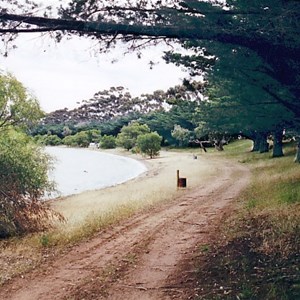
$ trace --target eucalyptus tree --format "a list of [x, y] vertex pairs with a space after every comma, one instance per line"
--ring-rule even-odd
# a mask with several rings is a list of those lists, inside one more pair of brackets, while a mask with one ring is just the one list
[[150, 128], [145, 124], [140, 124], [136, 121], [131, 121], [128, 125], [124, 125], [121, 130], [119, 134], [117, 135], [117, 139], [116, 141], [117, 145], [129, 150], [135, 147], [137, 142], [138, 136], [150, 133]]
[[37, 124], [43, 115], [43, 111], [42, 111], [38, 102], [36, 98], [30, 94], [21, 82], [16, 79], [12, 74], [0, 74], [0, 130], [6, 129], [12, 126], [17, 126], [27, 130], [31, 129], [33, 125]]
[[151, 132], [149, 133], [143, 134], [138, 136], [137, 141], [137, 146], [140, 151], [144, 154], [148, 155], [151, 159], [159, 155], [159, 151], [161, 150], [161, 146], [162, 138], [157, 132]]

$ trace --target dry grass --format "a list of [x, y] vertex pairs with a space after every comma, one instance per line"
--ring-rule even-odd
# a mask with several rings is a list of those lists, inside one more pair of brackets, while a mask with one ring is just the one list
[[162, 152], [160, 157], [152, 160], [146, 159], [126, 153], [122, 153], [141, 160], [148, 166], [148, 172], [137, 178], [123, 184], [97, 191], [91, 191], [50, 202], [50, 206], [56, 211], [62, 214], [66, 219], [66, 223], [58, 223], [55, 229], [30, 236], [0, 242], [0, 264], [2, 270], [7, 270], [0, 273], [0, 283], [29, 269], [33, 268], [42, 263], [50, 257], [54, 256], [65, 248], [92, 236], [97, 232], [130, 216], [141, 211], [172, 200], [179, 194], [185, 193], [187, 190], [177, 190], [176, 183], [176, 171], [180, 170], [180, 175], [187, 178], [188, 190], [210, 178], [214, 171], [217, 163], [212, 160], [201, 160], [200, 156], [205, 154], [197, 153], [194, 149], [193, 154], [197, 154], [199, 159], [194, 161], [192, 153], [184, 152], [175, 153], [170, 151]]

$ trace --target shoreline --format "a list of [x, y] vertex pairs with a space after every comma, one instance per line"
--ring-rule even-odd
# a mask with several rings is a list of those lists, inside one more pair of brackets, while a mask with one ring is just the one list
[[[145, 165], [147, 170], [138, 176], [125, 182], [115, 185], [95, 190], [85, 191], [80, 193], [47, 201], [53, 209], [61, 213], [67, 219], [67, 226], [76, 226], [86, 222], [89, 218], [94, 217], [101, 216], [121, 207], [140, 207], [150, 205], [170, 199], [183, 192], [192, 188], [206, 180], [212, 175], [211, 166], [213, 162], [201, 157], [207, 154], [184, 152], [161, 151], [160, 156], [153, 159], [147, 158], [118, 149], [102, 150], [100, 152], [122, 156], [137, 160]], [[180, 170], [180, 174], [187, 179], [187, 189], [178, 190], [176, 183], [177, 170]], [[194, 160], [193, 154], [197, 155], [200, 159]]]
[[55, 182], [55, 190], [44, 197], [44, 201], [54, 200], [71, 196], [88, 191], [98, 190], [123, 183], [134, 178], [147, 171], [147, 166], [142, 160], [134, 159], [128, 155], [124, 155], [120, 152], [104, 151], [86, 148], [58, 147], [45, 147], [45, 152], [51, 156], [54, 162], [53, 167], [49, 172], [49, 177], [51, 181]]

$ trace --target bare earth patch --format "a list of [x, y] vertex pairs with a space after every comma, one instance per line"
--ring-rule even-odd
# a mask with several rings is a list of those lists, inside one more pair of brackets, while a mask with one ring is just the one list
[[196, 185], [186, 190], [179, 190], [176, 197], [171, 201], [159, 204], [150, 210], [135, 215], [129, 219], [113, 227], [100, 232], [90, 240], [81, 243], [55, 259], [51, 259], [42, 266], [20, 277], [11, 280], [2, 286], [0, 290], [0, 299], [36, 300], [41, 299], [133, 299], [186, 299], [191, 293], [180, 283], [187, 273], [181, 273], [181, 267], [190, 260], [200, 243], [204, 245], [208, 242], [210, 232], [221, 226], [219, 222], [224, 211], [230, 209], [230, 204], [248, 184], [250, 175], [249, 170], [245, 166], [233, 164], [220, 160], [210, 164], [219, 171], [207, 181]]

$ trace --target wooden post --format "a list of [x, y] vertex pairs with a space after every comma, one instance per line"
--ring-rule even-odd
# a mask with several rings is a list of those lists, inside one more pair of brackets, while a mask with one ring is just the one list
[[177, 188], [185, 188], [187, 185], [187, 179], [185, 178], [180, 178], [179, 174], [179, 170], [177, 170]]

